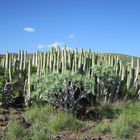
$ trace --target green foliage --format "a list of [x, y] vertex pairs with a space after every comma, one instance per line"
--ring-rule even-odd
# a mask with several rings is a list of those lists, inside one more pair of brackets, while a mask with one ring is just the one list
[[0, 76], [4, 76], [5, 72], [5, 70], [1, 65], [0, 67]]
[[[74, 131], [78, 130], [84, 126], [85, 122], [80, 121], [75, 118], [72, 114], [66, 112], [54, 110], [52, 106], [48, 105], [42, 105], [36, 106], [38, 105], [30, 107], [29, 109], [28, 107], [24, 114], [25, 120], [25, 121], [30, 123], [31, 127], [28, 129], [24, 129], [22, 125], [17, 122], [14, 122], [8, 125], [6, 133], [4, 140], [28, 140], [32, 139], [37, 140], [45, 140], [54, 139], [54, 138], [60, 131], [67, 130]], [[102, 122], [94, 123], [96, 126], [87, 131], [87, 133], [94, 134], [104, 135], [110, 133], [113, 135], [114, 139], [132, 139], [132, 138], [135, 134], [135, 130], [139, 128], [140, 128], [140, 103], [138, 102], [139, 103], [128, 104], [124, 104], [118, 103], [122, 106], [114, 105], [112, 105], [112, 108], [106, 105], [103, 108], [103, 105], [101, 106], [102, 110], [99, 110], [99, 113], [102, 112], [103, 118]], [[110, 111], [111, 108], [114, 112], [115, 110], [115, 115], [111, 115], [111, 120], [109, 119], [108, 121], [108, 115], [107, 115]], [[103, 109], [105, 109], [104, 111], [103, 113]], [[117, 109], [120, 111], [116, 111]], [[110, 118], [110, 114], [109, 117]]]
[[98, 134], [105, 134], [110, 132], [111, 131], [110, 124], [106, 121], [102, 122], [101, 122], [96, 125], [94, 132]]
[[36, 74], [37, 70], [37, 67], [35, 66], [31, 66], [31, 74]]
[[140, 106], [139, 108], [140, 103], [134, 103], [136, 104], [132, 104], [125, 106], [124, 105], [121, 109], [120, 107], [120, 114], [117, 120], [112, 124], [111, 128], [113, 136], [119, 139], [124, 138], [128, 138], [128, 139], [132, 137], [135, 133], [135, 129], [138, 128], [140, 128]]
[[53, 110], [52, 106], [48, 105], [44, 106], [40, 105], [39, 106], [35, 105], [36, 106], [33, 106], [24, 113], [24, 115], [26, 119], [29, 123], [34, 123], [38, 121], [39, 122], [44, 121], [42, 120], [47, 121], [48, 121], [48, 117], [53, 111]]
[[135, 87], [127, 87], [127, 84], [124, 82], [123, 81], [120, 87], [120, 91], [123, 95], [124, 93], [127, 94], [125, 93], [133, 95], [137, 92], [135, 91], [137, 91]]
[[82, 125], [81, 121], [78, 121], [72, 114], [61, 111], [58, 111], [58, 112], [51, 107], [53, 106], [47, 105], [38, 105], [40, 106], [35, 105], [37, 106], [32, 106], [29, 110], [29, 107], [25, 112], [24, 114], [25, 120], [31, 124], [31, 138], [35, 139], [36, 140], [43, 140], [52, 139], [53, 135], [62, 130], [63, 129], [73, 130], [77, 130], [77, 129], [82, 127]]
[[51, 135], [50, 137], [47, 133], [46, 135], [46, 131], [42, 129], [39, 130], [38, 128], [38, 131], [35, 131], [37, 132], [33, 131], [35, 132], [32, 137], [33, 140], [48, 140], [53, 139]]
[[[112, 105], [112, 110], [116, 111], [115, 112], [114, 116], [113, 114], [111, 119], [112, 120], [108, 119], [108, 114], [106, 119], [105, 115], [110, 113], [110, 110], [106, 109], [108, 110], [105, 109], [103, 113], [100, 109], [99, 113], [102, 113], [103, 117], [102, 116], [103, 120], [95, 125], [95, 128], [92, 128], [89, 132], [93, 134], [94, 133], [98, 134], [102, 134], [111, 133], [111, 134], [114, 138], [118, 140], [123, 139], [132, 139], [132, 138], [135, 134], [135, 130], [140, 128], [140, 104], [138, 101], [137, 103], [123, 104], [119, 103], [119, 105]], [[99, 107], [102, 108], [109, 108], [105, 106], [106, 107]]]
[[120, 116], [118, 120], [112, 125], [112, 132], [113, 136], [119, 139], [120, 138], [130, 138], [133, 134], [133, 130], [131, 126], [130, 127], [129, 122], [126, 118], [126, 121], [124, 117], [123, 119], [123, 116]]
[[95, 65], [93, 69], [94, 73], [96, 76], [97, 77], [96, 84], [95, 86], [97, 90], [96, 89], [96, 94], [98, 98], [102, 103], [103, 99], [106, 103], [108, 101], [113, 102], [113, 99], [114, 101], [116, 96], [115, 95], [117, 90], [117, 86], [119, 85], [120, 80], [119, 76], [117, 76], [112, 66], [110, 66], [102, 64], [103, 65]]
[[53, 113], [53, 109], [52, 106], [48, 105], [44, 106], [40, 105], [39, 106], [35, 105], [35, 106], [30, 107], [32, 108], [28, 108], [28, 109], [24, 114], [25, 120], [31, 124], [31, 135], [32, 139], [37, 140], [47, 140], [51, 139], [51, 134], [49, 134], [48, 129], [48, 122]]
[[35, 86], [34, 87], [34, 90], [32, 91], [31, 98], [41, 99], [42, 100], [46, 100], [51, 96], [61, 91], [62, 92], [68, 92], [66, 91], [70, 89], [71, 84], [76, 86], [77, 87], [81, 85], [83, 85], [85, 90], [89, 91], [87, 92], [92, 92], [93, 90], [94, 85], [94, 81], [93, 79], [89, 79], [88, 77], [80, 75], [81, 74], [70, 72], [71, 71], [67, 71], [61, 74], [56, 73], [48, 74], [44, 76], [36, 77], [38, 76], [33, 75], [31, 79], [31, 85]]
[[120, 92], [123, 93], [127, 93], [128, 89], [126, 82], [122, 82], [120, 86]]
[[136, 92], [136, 88], [135, 87], [131, 87], [127, 89], [127, 92], [130, 94], [134, 95]]
[[72, 131], [77, 130], [80, 128], [81, 128], [82, 124], [83, 123], [79, 123], [81, 122], [79, 121], [71, 114], [64, 112], [60, 111], [62, 112], [59, 112], [52, 116], [48, 124], [48, 126], [51, 132], [54, 133], [55, 133], [61, 130], [65, 129], [70, 130], [74, 130]]
[[99, 79], [100, 80], [100, 84], [103, 84], [101, 85], [105, 87], [103, 88], [108, 88], [112, 86], [114, 84], [116, 84], [117, 75], [115, 73], [115, 71], [114, 71], [112, 66], [102, 65], [95, 65], [93, 69], [95, 74]]
[[0, 76], [0, 86], [3, 87], [4, 87], [5, 81], [5, 77], [4, 76]]
[[98, 108], [97, 106], [97, 111], [99, 115], [99, 119], [102, 119], [100, 120], [105, 119], [111, 119], [117, 117], [118, 113], [119, 113], [119, 109], [118, 108], [114, 108], [110, 105], [112, 104], [104, 104], [100, 105]]
[[13, 96], [15, 97], [19, 97], [20, 95], [20, 91], [17, 89], [16, 89], [12, 91]]
[[29, 134], [28, 132], [24, 130], [20, 124], [17, 122], [15, 121], [11, 123], [8, 125], [8, 130], [7, 130], [5, 135], [4, 140], [29, 140], [30, 135]]

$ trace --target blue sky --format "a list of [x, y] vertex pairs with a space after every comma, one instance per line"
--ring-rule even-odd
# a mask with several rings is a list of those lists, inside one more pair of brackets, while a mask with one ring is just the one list
[[140, 56], [140, 0], [0, 0], [0, 53], [4, 53], [7, 51], [12, 52], [16, 52], [23, 49], [29, 52], [34, 52], [37, 50], [43, 51], [48, 50], [51, 44], [58, 44], [63, 45], [65, 44], [72, 49], [76, 48], [84, 48], [85, 50], [89, 48], [96, 52], [103, 53], [101, 52], [116, 53], [120, 53], [138, 56]]

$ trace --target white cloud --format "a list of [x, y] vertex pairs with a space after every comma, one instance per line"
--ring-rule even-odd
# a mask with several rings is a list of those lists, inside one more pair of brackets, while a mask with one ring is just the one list
[[42, 44], [38, 44], [37, 47], [39, 49], [44, 49], [46, 46]]
[[24, 30], [26, 32], [35, 32], [35, 29], [31, 27], [25, 27]]
[[[58, 45], [61, 49], [64, 49], [65, 45], [64, 43], [56, 41], [57, 42], [51, 43], [53, 44], [48, 45], [48, 48], [54, 47], [55, 49]], [[66, 48], [69, 50], [72, 50], [72, 48], [67, 45], [66, 44]]]
[[57, 41], [53, 43], [48, 45], [49, 48], [54, 47], [60, 46], [61, 48], [63, 45], [63, 43], [61, 42], [57, 42]]
[[73, 34], [71, 34], [67, 36], [71, 39], [74, 39], [76, 36]]

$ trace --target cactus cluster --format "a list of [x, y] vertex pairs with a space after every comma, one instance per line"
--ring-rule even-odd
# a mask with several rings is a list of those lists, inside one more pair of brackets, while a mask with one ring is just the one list
[[[56, 47], [52, 47], [50, 51], [46, 52], [40, 52], [38, 51], [32, 54], [27, 54], [27, 52], [25, 51], [19, 51], [18, 54], [11, 54], [7, 52], [6, 53], [6, 54], [1, 56], [0, 59], [0, 66], [4, 68], [5, 68], [5, 75], [12, 83], [14, 73], [17, 72], [19, 73], [19, 76], [21, 76], [21, 72], [26, 71], [27, 71], [27, 75], [26, 84], [27, 98], [30, 98], [30, 79], [32, 67], [36, 67], [36, 76], [45, 75], [48, 73], [56, 72], [58, 73], [62, 73], [67, 70], [68, 70], [80, 73], [80, 74], [84, 74], [90, 77], [96, 76], [93, 69], [95, 65], [102, 65], [103, 63], [106, 65], [112, 66], [117, 76], [121, 78], [121, 83], [126, 83], [128, 89], [129, 88], [135, 88], [137, 92], [140, 92], [140, 58], [137, 58], [137, 61], [135, 66], [134, 63], [134, 59], [132, 56], [130, 64], [124, 64], [118, 55], [112, 55], [108, 54], [100, 55], [97, 53], [92, 52], [90, 48], [88, 51], [83, 51], [83, 49], [82, 48], [79, 52], [78, 49], [72, 50], [66, 48], [66, 46], [62, 49], [58, 46]], [[99, 77], [95, 78], [95, 83], [98, 83], [98, 78]]]

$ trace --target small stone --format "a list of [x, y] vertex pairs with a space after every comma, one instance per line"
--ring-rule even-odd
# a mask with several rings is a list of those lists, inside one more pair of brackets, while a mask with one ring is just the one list
[[61, 135], [57, 135], [59, 136], [56, 136], [56, 140], [61, 140]]

